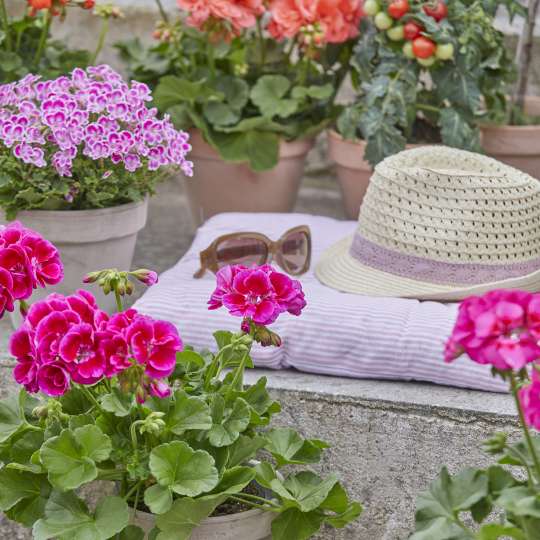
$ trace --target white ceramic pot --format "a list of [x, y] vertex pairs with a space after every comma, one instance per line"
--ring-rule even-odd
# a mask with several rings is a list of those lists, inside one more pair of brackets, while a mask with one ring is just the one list
[[[108, 268], [117, 268], [121, 270], [130, 270], [138, 232], [145, 226], [147, 218], [148, 198], [143, 201], [104, 209], [73, 211], [45, 211], [39, 210], [19, 212], [16, 219], [29, 228], [38, 232], [58, 248], [64, 266], [65, 278], [60, 284], [36, 291], [31, 300], [34, 301], [53, 292], [69, 294], [80, 288], [86, 288], [95, 294], [101, 307], [107, 310], [112, 310], [115, 303], [113, 295], [103, 296], [96, 285], [83, 285], [82, 280], [87, 272]], [[8, 223], [4, 218], [0, 223]]]
[[[192, 533], [189, 540], [271, 540], [271, 523], [276, 514], [258, 509], [251, 510], [231, 515], [206, 518]], [[147, 539], [149, 533], [155, 526], [155, 516], [151, 514], [142, 512], [137, 512], [132, 518], [131, 523], [140, 527], [146, 534]]]

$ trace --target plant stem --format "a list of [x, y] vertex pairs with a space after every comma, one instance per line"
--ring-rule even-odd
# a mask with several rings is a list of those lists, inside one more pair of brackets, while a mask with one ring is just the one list
[[103, 48], [107, 34], [108, 34], [110, 21], [108, 16], [103, 18], [103, 20], [96, 48], [91, 58], [90, 64], [95, 65], [98, 58]]
[[129, 490], [123, 498], [127, 501], [140, 486], [142, 482], [143, 481], [139, 481]]
[[260, 58], [261, 70], [263, 70], [266, 63], [266, 45], [264, 37], [261, 19], [260, 16], [257, 20], [257, 32], [259, 41], [260, 51]]
[[425, 104], [417, 103], [416, 105], [417, 109], [418, 109], [430, 112], [438, 113], [441, 111], [437, 107]]
[[117, 309], [119, 313], [123, 311], [123, 304], [121, 296], [117, 289], [115, 288], [114, 290], [117, 308]]
[[511, 390], [515, 401], [519, 416], [520, 423], [522, 427], [527, 445], [533, 461], [537, 479], [540, 480], [540, 461], [539, 459], [531, 437], [529, 429], [525, 420], [524, 412], [519, 399], [518, 392], [517, 381], [514, 373], [512, 371], [510, 375]]
[[136, 493], [134, 505], [134, 512], [135, 516], [136, 516], [138, 509], [139, 499], [140, 495], [141, 483], [139, 482]]
[[45, 14], [45, 22], [41, 34], [37, 50], [34, 59], [34, 65], [37, 69], [42, 58], [45, 47], [49, 33], [52, 20], [51, 10], [47, 10]]
[[276, 507], [280, 507], [281, 506], [277, 503], [273, 501], [253, 494], [245, 493], [239, 493], [240, 496], [249, 498], [267, 504], [269, 504]]
[[246, 351], [241, 360], [240, 363], [236, 369], [235, 374], [233, 380], [230, 387], [234, 390], [243, 388], [243, 378], [246, 364], [249, 353], [250, 350]]
[[89, 390], [83, 385], [79, 385], [79, 387], [85, 395], [93, 404], [98, 410], [102, 410], [101, 406], [95, 397], [90, 390]]
[[[261, 509], [265, 511], [275, 512], [279, 512], [280, 510], [276, 507], [260, 505], [237, 496], [230, 496], [229, 499], [234, 500], [241, 503], [246, 504], [255, 508], [257, 508]], [[243, 495], [245, 494], [240, 494]], [[264, 501], [267, 502], [269, 501]]]
[[157, 5], [160, 12], [160, 14], [164, 22], [168, 23], [169, 21], [167, 14], [165, 11], [162, 3], [161, 0], [155, 0]]
[[5, 4], [5, 0], [0, 0], [0, 16], [2, 21], [2, 25], [4, 30], [5, 36], [6, 47], [8, 51], [12, 51], [12, 44], [11, 33], [9, 24], [9, 20]]

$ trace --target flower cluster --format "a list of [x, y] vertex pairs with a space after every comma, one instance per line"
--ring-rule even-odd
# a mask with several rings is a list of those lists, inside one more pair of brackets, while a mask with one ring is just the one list
[[481, 364], [489, 364], [499, 371], [518, 370], [540, 358], [540, 347], [538, 343], [540, 336], [540, 296], [522, 291], [499, 290], [488, 293], [481, 297], [470, 297], [461, 303], [456, 324], [446, 347], [445, 361], [450, 362], [465, 352], [474, 361]]
[[6, 226], [0, 228], [0, 317], [7, 311], [14, 311], [14, 300], [24, 301], [28, 299], [36, 288], [59, 283], [63, 278], [63, 268], [58, 251], [52, 244], [35, 232], [22, 226], [19, 222], [14, 222]]
[[249, 268], [240, 265], [222, 267], [217, 274], [217, 286], [208, 303], [210, 311], [224, 306], [234, 316], [243, 318], [245, 322], [252, 322], [257, 325], [264, 326], [271, 324], [284, 312], [298, 316], [306, 305], [304, 294], [300, 282], [274, 270], [270, 265]]
[[65, 7], [69, 5], [75, 5], [87, 10], [93, 9], [95, 5], [95, 0], [27, 0], [30, 8], [31, 14], [33, 17], [38, 11], [45, 10], [49, 10], [53, 16], [60, 15]]
[[70, 77], [64, 76], [48, 81], [41, 81], [39, 76], [29, 75], [17, 82], [0, 86], [0, 142], [12, 151], [15, 157], [27, 164], [44, 169], [50, 162], [60, 176], [71, 177], [75, 159], [91, 160], [104, 169], [104, 175], [111, 175], [110, 170], [117, 166], [121, 166], [131, 173], [140, 170], [155, 171], [163, 166], [178, 165], [188, 177], [192, 175], [192, 162], [185, 160], [190, 148], [188, 134], [175, 129], [168, 117], [159, 120], [156, 108], [148, 108], [147, 103], [153, 100], [147, 85], [133, 81], [128, 85], [110, 66], [102, 65], [84, 70], [78, 68], [73, 71]]
[[276, 39], [280, 40], [294, 37], [300, 34], [313, 39], [317, 44], [328, 43], [341, 43], [358, 35], [359, 31], [359, 24], [362, 14], [362, 0], [271, 0], [270, 5], [271, 19], [268, 29], [271, 35]]
[[[268, 4], [268, 30], [271, 36], [279, 40], [300, 36], [304, 40], [311, 40], [318, 45], [325, 43], [341, 43], [356, 36], [358, 32], [359, 22], [362, 15], [362, 0], [269, 0]], [[190, 12], [186, 22], [192, 26], [206, 30], [212, 30], [207, 24], [224, 22], [230, 25], [233, 33], [238, 35], [242, 30], [254, 27], [258, 20], [265, 12], [265, 3], [261, 0], [177, 0], [179, 8]]]
[[178, 6], [190, 13], [186, 23], [192, 26], [201, 29], [213, 21], [222, 21], [230, 23], [233, 33], [239, 34], [243, 29], [250, 28], [256, 25], [257, 17], [263, 14], [265, 10], [263, 0], [177, 0]]
[[182, 342], [175, 327], [167, 322], [154, 320], [138, 313], [132, 309], [110, 317], [98, 308], [94, 297], [88, 292], [82, 290], [71, 296], [51, 294], [44, 300], [32, 305], [22, 326], [12, 336], [10, 342], [10, 352], [18, 360], [13, 374], [17, 382], [33, 393], [40, 391], [50, 396], [60, 396], [66, 393], [73, 383], [84, 385], [92, 385], [103, 379], [117, 376], [124, 377], [135, 383], [134, 388], [140, 402], [144, 401], [149, 394], [163, 396], [170, 392], [166, 379], [174, 370], [177, 352], [182, 349]]

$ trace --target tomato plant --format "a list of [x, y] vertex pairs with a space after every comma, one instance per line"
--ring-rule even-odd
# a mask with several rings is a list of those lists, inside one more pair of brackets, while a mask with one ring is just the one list
[[409, 10], [409, 4], [408, 0], [393, 0], [388, 7], [388, 14], [394, 19], [401, 19]]
[[[355, 101], [344, 109], [338, 120], [337, 129], [345, 139], [361, 138], [367, 141], [365, 157], [373, 166], [386, 157], [405, 148], [407, 143], [440, 143], [475, 151], [480, 151], [478, 123], [488, 121], [502, 121], [506, 118], [507, 96], [515, 75], [513, 63], [505, 47], [503, 34], [495, 28], [494, 19], [497, 9], [504, 4], [511, 16], [525, 12], [517, 0], [452, 0], [428, 3], [424, 0], [408, 0], [408, 11], [399, 19], [393, 19], [389, 10], [391, 3], [378, 0], [379, 11], [374, 19], [367, 17], [362, 22], [361, 37], [355, 48], [352, 59], [352, 78], [357, 95]], [[390, 27], [380, 30], [380, 22], [391, 23]]]

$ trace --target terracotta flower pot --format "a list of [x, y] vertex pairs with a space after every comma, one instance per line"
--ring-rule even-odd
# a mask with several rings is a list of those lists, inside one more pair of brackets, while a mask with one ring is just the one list
[[[501, 125], [482, 125], [481, 129], [483, 149], [488, 155], [527, 173], [540, 180], [540, 125], [519, 126]], [[528, 114], [540, 116], [540, 97], [526, 97], [525, 110]]]
[[193, 178], [184, 180], [194, 222], [198, 226], [210, 217], [222, 212], [290, 212], [294, 207], [304, 170], [306, 157], [315, 142], [311, 139], [288, 142], [282, 141], [280, 147], [280, 161], [274, 169], [260, 173], [252, 171], [248, 165], [225, 162], [219, 155], [217, 151], [205, 142], [199, 131], [192, 131], [190, 142], [193, 148], [189, 158], [195, 163]]
[[[19, 212], [16, 219], [29, 228], [38, 232], [58, 248], [64, 266], [65, 278], [60, 284], [36, 291], [32, 298], [32, 302], [53, 292], [69, 294], [80, 288], [86, 288], [95, 294], [100, 305], [104, 309], [111, 310], [115, 303], [113, 295], [103, 296], [96, 285], [84, 286], [82, 282], [84, 275], [91, 271], [109, 268], [130, 269], [133, 257], [138, 232], [145, 226], [147, 218], [148, 200], [110, 208], [76, 211], [50, 211], [36, 210]], [[4, 218], [0, 223], [8, 223]]]
[[[257, 509], [247, 511], [230, 515], [207, 518], [191, 533], [190, 540], [271, 540], [271, 523], [276, 514]], [[137, 512], [136, 516], [133, 516], [131, 523], [140, 527], [146, 534], [146, 538], [155, 525], [155, 516], [151, 514], [142, 512]]]
[[[335, 162], [338, 181], [341, 190], [343, 202], [347, 218], [355, 221], [358, 217], [361, 204], [368, 187], [370, 178], [372, 174], [372, 167], [364, 158], [366, 143], [363, 139], [354, 141], [344, 139], [340, 134], [333, 130], [328, 130], [328, 147], [329, 157]], [[414, 148], [421, 145], [407, 145], [407, 149]]]

